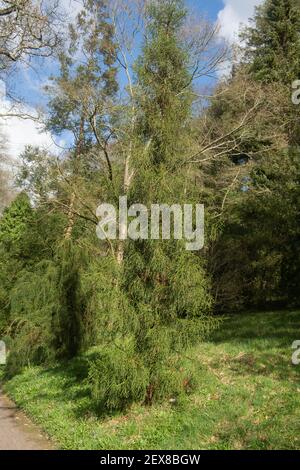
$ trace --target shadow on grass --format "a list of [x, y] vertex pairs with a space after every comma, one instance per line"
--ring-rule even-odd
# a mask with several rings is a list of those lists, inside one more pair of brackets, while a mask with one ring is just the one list
[[229, 342], [233, 343], [238, 342], [247, 342], [254, 339], [260, 339], [273, 340], [277, 347], [291, 346], [292, 342], [296, 339], [300, 339], [300, 311], [295, 311], [285, 312], [255, 313], [251, 314], [247, 313], [235, 316], [226, 317], [220, 329], [213, 334], [208, 341], [218, 344], [218, 343]]
[[34, 398], [37, 400], [56, 401], [60, 404], [62, 403], [72, 403], [71, 412], [77, 419], [86, 418], [105, 419], [118, 416], [123, 413], [120, 411], [109, 411], [105, 410], [98, 405], [92, 397], [91, 388], [88, 380], [89, 362], [93, 355], [92, 353], [87, 356], [79, 356], [71, 360], [62, 362], [56, 365], [50, 366], [40, 372], [41, 377], [48, 377], [56, 383], [52, 388], [49, 382], [49, 390], [37, 393]]
[[[243, 376], [256, 375], [256, 376], [267, 377], [282, 381], [289, 381], [298, 384], [300, 377], [300, 368], [293, 365], [290, 359], [280, 354], [268, 353], [254, 355], [250, 353], [242, 354], [235, 357], [230, 356], [222, 359], [222, 365], [227, 367], [235, 374]], [[220, 368], [220, 362], [214, 361], [210, 363], [213, 368]]]
[[[300, 339], [300, 312], [255, 313], [228, 317], [222, 325], [219, 331], [215, 332], [209, 340], [212, 345], [217, 345], [223, 343], [228, 343], [228, 355], [225, 348], [222, 357], [211, 358], [210, 364], [216, 369], [227, 367], [237, 376], [253, 376], [268, 377], [285, 381], [299, 382], [300, 368], [292, 365], [291, 361], [292, 351], [291, 346], [294, 340]], [[61, 407], [62, 402], [64, 407], [75, 419], [97, 419], [104, 420], [108, 418], [117, 417], [124, 414], [120, 411], [110, 412], [101, 409], [92, 398], [91, 389], [88, 379], [89, 363], [93, 358], [94, 352], [89, 352], [70, 361], [64, 362], [39, 370], [38, 374], [40, 382], [39, 387], [29, 399], [47, 403], [51, 402], [53, 406]], [[31, 374], [26, 377], [29, 386], [35, 380]], [[229, 348], [238, 345], [239, 355], [236, 347]]]
[[220, 329], [211, 336], [210, 342], [214, 344], [229, 343], [236, 346], [239, 345], [241, 349], [241, 353], [235, 356], [231, 354], [225, 354], [221, 361], [214, 360], [211, 365], [217, 368], [221, 365], [229, 367], [235, 373], [241, 375], [250, 375], [271, 376], [276, 379], [281, 380], [289, 380], [299, 382], [300, 370], [300, 366], [297, 367], [292, 364], [292, 344], [295, 340], [300, 339], [300, 311], [273, 312], [260, 314], [258, 313], [227, 317]]

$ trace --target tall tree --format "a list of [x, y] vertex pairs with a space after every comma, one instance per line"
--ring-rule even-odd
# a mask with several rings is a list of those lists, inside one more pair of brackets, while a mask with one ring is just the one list
[[[136, 132], [143, 151], [135, 156], [139, 169], [134, 178], [129, 194], [131, 201], [137, 200], [149, 207], [153, 203], [183, 204], [197, 202], [199, 195], [193, 183], [193, 176], [184, 165], [186, 153], [190, 140], [191, 106], [192, 102], [191, 73], [189, 69], [190, 56], [185, 44], [180, 40], [179, 33], [186, 18], [187, 12], [183, 2], [179, 0], [168, 0], [161, 2], [152, 2], [148, 9], [149, 21], [148, 32], [141, 56], [136, 65], [137, 75], [137, 91], [139, 110]], [[125, 261], [125, 282], [129, 297], [138, 313], [140, 327], [137, 339], [137, 347], [149, 371], [149, 384], [147, 390], [147, 399], [149, 403], [167, 385], [163, 382], [169, 377], [170, 383], [174, 382], [176, 371], [168, 362], [171, 354], [185, 348], [190, 340], [200, 339], [205, 329], [212, 325], [208, 316], [210, 305], [209, 284], [203, 268], [203, 259], [197, 254], [186, 251], [183, 241], [173, 239], [169, 241], [129, 243], [127, 257]]]
[[[102, 306], [101, 330], [106, 332], [106, 337], [100, 339], [103, 349], [97, 364], [92, 371], [95, 395], [102, 404], [112, 405], [112, 390], [119, 390], [119, 397], [115, 397], [115, 406], [143, 397], [148, 404], [163, 397], [182, 393], [184, 389], [184, 380], [189, 378], [189, 372], [180, 373], [179, 356], [193, 341], [199, 341], [215, 323], [209, 316], [211, 305], [208, 281], [206, 277], [201, 256], [186, 250], [184, 242], [171, 235], [171, 240], [124, 240], [121, 248], [117, 244], [118, 256], [111, 263], [111, 280], [103, 275], [97, 282], [97, 293], [92, 297], [94, 305]], [[135, 65], [136, 80], [133, 84], [134, 110], [130, 106], [128, 132], [131, 146], [127, 144], [130, 154], [130, 176], [120, 187], [120, 195], [127, 195], [129, 205], [137, 201], [147, 207], [154, 203], [180, 204], [198, 202], [199, 193], [195, 192], [194, 180], [184, 164], [188, 144], [192, 97], [189, 53], [179, 34], [186, 18], [186, 11], [181, 0], [165, 0], [161, 2], [150, 2], [147, 12], [147, 29], [141, 54]], [[106, 375], [111, 368], [111, 374], [105, 381], [101, 379], [105, 362]], [[107, 293], [102, 281], [114, 287]], [[111, 306], [103, 309], [104, 302]]]
[[113, 137], [108, 120], [108, 110], [112, 104], [112, 100], [118, 88], [116, 77], [117, 70], [115, 66], [116, 56], [113, 26], [109, 20], [106, 2], [102, 0], [86, 0], [83, 4], [83, 9], [78, 15], [75, 23], [69, 26], [69, 50], [60, 55], [60, 61], [61, 69], [59, 77], [54, 79], [54, 85], [47, 88], [51, 98], [49, 103], [50, 113], [47, 128], [56, 134], [67, 132], [71, 133], [74, 149], [70, 154], [70, 170], [73, 174], [73, 180], [69, 178], [70, 184], [69, 190], [70, 194], [68, 206], [68, 223], [65, 234], [66, 239], [71, 238], [73, 228], [76, 216], [77, 197], [74, 190], [76, 177], [86, 166], [84, 162], [84, 156], [92, 146], [97, 153], [98, 163], [104, 160], [107, 168], [108, 179], [112, 180], [112, 167], [108, 152], [109, 140]]

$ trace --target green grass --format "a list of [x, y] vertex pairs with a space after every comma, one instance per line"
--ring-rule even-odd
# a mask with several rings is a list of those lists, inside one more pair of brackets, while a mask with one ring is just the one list
[[199, 386], [196, 392], [175, 407], [167, 403], [147, 408], [137, 405], [131, 407], [126, 414], [99, 417], [94, 413], [89, 388], [85, 381], [85, 358], [80, 358], [67, 364], [45, 369], [32, 366], [3, 385], [5, 390], [54, 440], [58, 448], [71, 449], [300, 449], [300, 366], [293, 366], [291, 361], [292, 351], [291, 346], [294, 340], [300, 339], [300, 311], [238, 315], [227, 318], [218, 332], [208, 341], [189, 352], [189, 356], [196, 364], [199, 376]]

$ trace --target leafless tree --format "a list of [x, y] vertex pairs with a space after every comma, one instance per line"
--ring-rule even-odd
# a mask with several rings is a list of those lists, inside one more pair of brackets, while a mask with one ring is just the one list
[[49, 57], [53, 52], [59, 43], [59, 36], [57, 28], [58, 18], [58, 7], [57, 0], [50, 0], [46, 1], [40, 0], [0, 0], [0, 70], [5, 70], [13, 64], [19, 61], [26, 61], [31, 58], [36, 56]]

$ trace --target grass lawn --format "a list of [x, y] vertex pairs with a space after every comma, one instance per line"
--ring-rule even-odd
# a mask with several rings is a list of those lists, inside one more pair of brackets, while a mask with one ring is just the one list
[[300, 311], [237, 315], [226, 318], [220, 329], [207, 341], [188, 353], [197, 365], [199, 376], [199, 388], [178, 405], [163, 404], [147, 408], [135, 404], [126, 414], [98, 417], [94, 413], [88, 385], [84, 382], [85, 358], [78, 359], [66, 364], [46, 369], [31, 367], [4, 384], [4, 389], [27, 414], [47, 432], [61, 449], [256, 449], [300, 449], [300, 366], [293, 366], [291, 361], [293, 341], [300, 339]]

